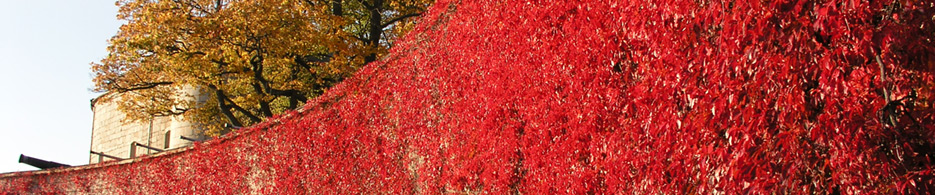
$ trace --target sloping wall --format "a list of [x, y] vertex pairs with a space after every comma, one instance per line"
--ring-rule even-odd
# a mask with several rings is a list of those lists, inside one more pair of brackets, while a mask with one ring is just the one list
[[422, 18], [420, 26], [393, 48], [389, 56], [362, 69], [359, 73], [299, 110], [238, 132], [228, 138], [217, 139], [180, 151], [132, 161], [53, 170], [0, 175], [0, 191], [18, 193], [166, 194], [188, 192], [199, 194], [293, 194], [297, 193], [386, 194], [433, 193], [638, 194], [800, 193], [804, 194], [927, 192], [935, 190], [932, 158], [935, 153], [935, 91], [935, 59], [932, 41], [935, 37], [935, 6], [923, 2], [901, 1], [898, 6], [888, 1], [665, 1], [478, 1], [440, 1]]

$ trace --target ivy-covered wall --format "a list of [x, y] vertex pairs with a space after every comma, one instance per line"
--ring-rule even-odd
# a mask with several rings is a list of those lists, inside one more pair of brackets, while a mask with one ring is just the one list
[[128, 162], [46, 171], [0, 175], [0, 192], [69, 193], [99, 192], [161, 194], [191, 192], [198, 194], [279, 193], [494, 193], [718, 194], [803, 193], [921, 193], [935, 191], [932, 157], [935, 150], [935, 74], [935, 5], [925, 1], [725, 1], [643, 0], [621, 1], [439, 1], [423, 17], [418, 28], [396, 45], [387, 58], [363, 68], [357, 75], [308, 103], [304, 109], [240, 131], [233, 136], [198, 144], [185, 151]]

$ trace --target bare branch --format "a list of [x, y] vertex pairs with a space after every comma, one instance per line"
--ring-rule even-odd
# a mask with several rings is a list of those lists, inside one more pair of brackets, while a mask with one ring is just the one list
[[164, 85], [169, 85], [174, 83], [175, 82], [164, 81], [162, 82], [146, 82], [132, 85], [128, 87], [123, 87], [117, 86], [115, 83], [115, 88], [117, 92], [125, 92], [132, 91], [149, 89]]
[[389, 20], [385, 23], [381, 25], [384, 28], [397, 22], [405, 19], [422, 15], [422, 12], [416, 12], [418, 13], [413, 13], [402, 15], [393, 19]]

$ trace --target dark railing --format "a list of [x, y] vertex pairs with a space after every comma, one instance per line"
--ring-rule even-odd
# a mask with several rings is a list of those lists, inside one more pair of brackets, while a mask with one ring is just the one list
[[100, 152], [90, 151], [91, 155], [92, 154], [98, 155], [98, 163], [103, 162], [103, 158], [105, 157], [117, 160], [123, 160], [125, 159], [121, 158], [105, 154], [102, 152]]
[[180, 136], [180, 139], [187, 140], [192, 142], [196, 142], [205, 141], [202, 139], [200, 139], [183, 136]]
[[136, 152], [137, 148], [135, 147], [142, 147], [147, 149], [152, 150], [159, 152], [163, 152], [165, 150], [139, 143], [134, 141], [134, 142], [131, 143], [130, 154], [130, 158], [135, 158], [136, 156]]

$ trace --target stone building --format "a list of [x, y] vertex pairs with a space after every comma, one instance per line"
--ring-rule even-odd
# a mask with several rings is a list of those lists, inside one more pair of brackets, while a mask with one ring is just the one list
[[[119, 98], [116, 93], [106, 93], [91, 101], [91, 106], [93, 117], [89, 164], [97, 163], [110, 160], [127, 159], [193, 145], [193, 141], [204, 139], [203, 131], [194, 124], [186, 120], [181, 116], [156, 116], [144, 121], [125, 121], [126, 114], [118, 109], [118, 99], [107, 101], [98, 101], [101, 97], [108, 96]], [[196, 90], [188, 89], [183, 91], [192, 94], [197, 94]]]

